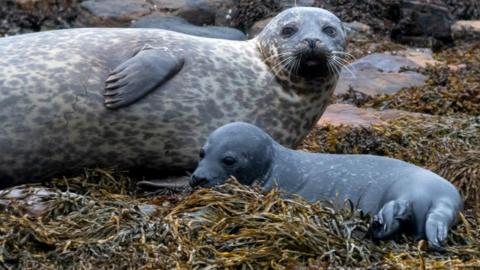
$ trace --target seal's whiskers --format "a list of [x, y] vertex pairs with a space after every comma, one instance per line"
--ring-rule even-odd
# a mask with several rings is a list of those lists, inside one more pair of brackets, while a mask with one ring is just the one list
[[354, 71], [350, 65], [349, 67], [350, 62], [347, 60], [346, 59], [334, 54], [332, 58], [331, 58], [334, 65], [338, 66], [340, 70], [340, 72], [343, 67], [348, 73], [350, 73], [354, 79], [355, 77], [356, 79], [356, 75]]

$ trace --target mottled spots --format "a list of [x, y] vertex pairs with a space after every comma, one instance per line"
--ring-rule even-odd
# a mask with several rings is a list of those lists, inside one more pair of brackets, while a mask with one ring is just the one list
[[[166, 170], [179, 169], [183, 172], [195, 166], [198, 150], [205, 141], [208, 134], [221, 125], [234, 121], [244, 121], [253, 123], [265, 129], [282, 144], [291, 146], [307, 135], [313, 119], [319, 117], [324, 108], [325, 97], [331, 95], [330, 85], [322, 81], [312, 82], [293, 82], [275, 76], [259, 49], [279, 53], [266, 42], [260, 47], [257, 39], [241, 42], [192, 37], [154, 29], [100, 29], [74, 29], [30, 34], [0, 39], [0, 143], [0, 181], [10, 181], [6, 184], [20, 183], [23, 179], [41, 180], [52, 175], [62, 174], [65, 168], [76, 169], [94, 166]], [[104, 108], [103, 100], [105, 81], [110, 72], [134, 55], [147, 43], [154, 47], [164, 48], [174, 55], [185, 58], [185, 65], [175, 76], [155, 89], [149, 95], [126, 107], [114, 111]]]
[[0, 111], [7, 109], [7, 108], [15, 106], [22, 98], [20, 96], [10, 95], [12, 96], [7, 96], [1, 99], [0, 100]]

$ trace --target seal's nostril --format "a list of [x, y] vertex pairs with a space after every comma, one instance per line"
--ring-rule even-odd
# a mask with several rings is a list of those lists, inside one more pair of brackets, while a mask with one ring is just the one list
[[190, 184], [191, 187], [195, 187], [204, 183], [208, 181], [207, 178], [203, 177], [200, 177], [196, 175], [192, 175], [191, 177]]
[[316, 44], [319, 40], [318, 39], [308, 38], [304, 40], [312, 50], [313, 49], [316, 47]]

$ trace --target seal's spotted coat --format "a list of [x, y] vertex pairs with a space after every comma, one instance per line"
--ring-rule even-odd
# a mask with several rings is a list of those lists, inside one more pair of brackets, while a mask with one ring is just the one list
[[[0, 38], [0, 186], [40, 180], [67, 171], [96, 166], [116, 166], [120, 168], [143, 168], [161, 170], [185, 170], [194, 168], [198, 150], [210, 132], [227, 122], [240, 121], [251, 122], [263, 128], [281, 143], [287, 146], [294, 146], [302, 140], [324, 111], [338, 78], [336, 75], [305, 85], [289, 82], [288, 78], [275, 78], [257, 46], [268, 46], [256, 39], [248, 41], [229, 41], [189, 36], [163, 30], [149, 29], [71, 29]], [[168, 54], [184, 56], [185, 64], [178, 74], [144, 98], [127, 107], [112, 111], [104, 106], [103, 90], [106, 78], [113, 69], [133, 56], [147, 44], [156, 48], [163, 48]]]

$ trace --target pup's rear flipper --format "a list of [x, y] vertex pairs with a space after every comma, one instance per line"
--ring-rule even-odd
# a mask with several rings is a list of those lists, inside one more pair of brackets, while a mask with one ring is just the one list
[[385, 239], [390, 237], [394, 234], [400, 229], [402, 224], [411, 221], [412, 217], [412, 206], [410, 202], [406, 200], [398, 200], [390, 201], [386, 203], [374, 217], [371, 229], [374, 238], [379, 239]]
[[429, 211], [427, 215], [425, 227], [426, 235], [430, 247], [434, 249], [440, 250], [442, 244], [446, 239], [448, 235], [448, 231], [451, 226], [456, 223], [456, 220], [459, 210], [450, 203], [448, 202], [442, 201], [434, 204]]

